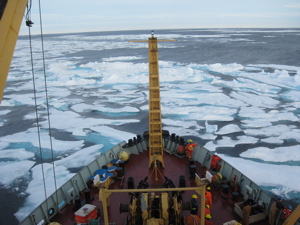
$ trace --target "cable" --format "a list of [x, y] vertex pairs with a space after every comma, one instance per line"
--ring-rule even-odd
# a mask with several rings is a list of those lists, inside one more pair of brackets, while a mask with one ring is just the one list
[[[27, 5], [27, 9], [25, 17], [26, 25], [28, 26], [29, 30], [30, 51], [31, 57], [31, 62], [33, 81], [34, 94], [35, 106], [35, 110], [37, 123], [38, 135], [39, 147], [40, 151], [41, 163], [42, 172], [44, 188], [44, 193], [46, 201], [47, 213], [49, 210], [49, 208], [47, 200], [47, 194], [45, 178], [43, 161], [40, 132], [37, 105], [36, 87], [35, 82], [35, 77], [33, 63], [33, 58], [32, 43], [31, 32], [30, 27], [31, 27], [33, 23], [31, 20], [31, 14], [32, 0], [29, 0]], [[47, 111], [48, 125], [49, 129], [50, 145], [52, 161], [52, 167], [54, 176], [54, 180], [56, 197], [56, 205], [58, 205], [58, 197], [57, 190], [56, 175], [54, 161], [53, 149], [52, 138], [51, 130], [50, 115], [49, 108], [48, 93], [46, 77], [46, 70], [45, 61], [44, 48], [43, 33], [42, 26], [41, 9], [41, 5], [40, 0], [39, 1], [39, 7], [40, 23], [41, 37], [42, 57], [43, 61], [44, 83], [46, 99]], [[48, 222], [49, 221], [48, 214], [47, 215], [46, 214]]]
[[46, 70], [45, 62], [44, 45], [43, 33], [42, 24], [41, 8], [41, 4], [40, 0], [39, 1], [39, 10], [40, 28], [41, 38], [42, 54], [43, 64], [44, 82], [46, 98], [47, 111], [48, 125], [49, 131], [50, 145], [52, 161], [52, 166], [54, 178], [55, 190], [56, 198], [56, 202], [58, 205], [58, 197], [57, 188], [56, 175], [55, 168], [53, 151], [52, 136], [51, 129], [50, 114], [49, 105], [48, 94]]
[[[32, 43], [30, 26], [28, 26], [29, 30], [29, 35], [30, 49], [31, 61], [31, 65], [33, 81], [34, 96], [35, 106], [35, 110], [37, 126], [38, 137], [39, 147], [41, 162], [42, 175], [43, 179], [44, 191], [45, 199], [47, 199], [47, 192], [46, 187], [44, 170], [43, 159], [42, 149], [41, 145], [41, 141], [39, 121], [37, 105], [36, 87], [35, 82], [35, 76], [33, 64], [33, 58]], [[49, 209], [48, 204], [46, 200], [46, 202], [47, 212]]]

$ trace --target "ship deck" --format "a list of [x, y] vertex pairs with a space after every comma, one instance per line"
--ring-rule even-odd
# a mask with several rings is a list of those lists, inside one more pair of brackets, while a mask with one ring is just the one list
[[[189, 167], [190, 163], [187, 158], [180, 158], [170, 154], [164, 153], [165, 168], [161, 168], [158, 174], [159, 181], [155, 181], [155, 171], [148, 169], [148, 159], [149, 161], [148, 151], [144, 151], [138, 155], [131, 155], [129, 161], [125, 165], [125, 174], [124, 179], [115, 181], [110, 187], [110, 189], [128, 189], [127, 183], [129, 176], [134, 178], [135, 189], [141, 180], [148, 176], [148, 182], [150, 186], [149, 188], [161, 188], [164, 181], [162, 176], [165, 176], [172, 180], [176, 187], [179, 187], [179, 176], [183, 175], [185, 177], [186, 187], [192, 187], [196, 186], [194, 179], [189, 179]], [[212, 219], [210, 220], [217, 225], [221, 225], [229, 221], [235, 220], [240, 223], [242, 220], [234, 211], [234, 202], [231, 201], [224, 197], [222, 187], [212, 189], [213, 204], [211, 208]], [[130, 201], [130, 193], [112, 193], [109, 198], [110, 200], [110, 205], [108, 208], [109, 220], [110, 224], [125, 225], [128, 213], [124, 212], [120, 214], [119, 209], [120, 203], [124, 203], [128, 204]], [[76, 224], [74, 213], [75, 204], [69, 204], [61, 210], [59, 215], [51, 220], [61, 223], [63, 225], [72, 225]], [[89, 203], [97, 206], [99, 210], [100, 221], [103, 221], [103, 211], [101, 202], [99, 202], [99, 189], [95, 187], [90, 187], [90, 193], [93, 200]], [[184, 202], [190, 201], [192, 195], [197, 194], [198, 196], [197, 200], [200, 209], [200, 196], [195, 191], [186, 191], [181, 194]], [[196, 168], [196, 172], [200, 177], [206, 168], [202, 166], [197, 162], [195, 162]], [[256, 225], [261, 225], [268, 224], [267, 219], [254, 223]], [[84, 206], [85, 198], [84, 192], [81, 196], [82, 204]], [[188, 215], [190, 211], [183, 211], [183, 216]], [[242, 196], [240, 196], [237, 202], [242, 201]]]

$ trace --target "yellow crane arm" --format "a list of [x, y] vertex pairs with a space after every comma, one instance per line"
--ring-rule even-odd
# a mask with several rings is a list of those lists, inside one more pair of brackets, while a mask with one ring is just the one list
[[0, 101], [2, 100], [7, 78], [9, 71], [14, 51], [18, 37], [22, 21], [24, 13], [28, 0], [0, 0], [0, 59]]
[[283, 225], [294, 225], [297, 220], [299, 219], [300, 215], [300, 206], [299, 204], [296, 208], [288, 218], [284, 221]]

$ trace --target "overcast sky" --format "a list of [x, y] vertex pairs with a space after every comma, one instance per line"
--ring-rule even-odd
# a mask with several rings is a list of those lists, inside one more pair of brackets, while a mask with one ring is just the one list
[[[94, 31], [137, 30], [148, 30], [182, 28], [293, 28], [300, 27], [300, 0], [179, 0], [152, 0], [150, 1], [140, 0], [54, 0], [40, 0], [41, 4], [43, 31], [45, 33], [60, 33]], [[38, 0], [32, 0], [33, 4], [32, 11], [32, 20], [34, 24], [32, 32], [37, 33], [40, 29]], [[21, 34], [28, 34], [28, 29], [22, 24]]]

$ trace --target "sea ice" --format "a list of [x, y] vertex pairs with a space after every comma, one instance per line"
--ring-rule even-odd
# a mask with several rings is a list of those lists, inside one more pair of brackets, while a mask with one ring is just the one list
[[[56, 186], [59, 187], [76, 174], [70, 172], [63, 166], [58, 166], [46, 163], [43, 164], [40, 164], [35, 166], [31, 169], [32, 177], [33, 178], [28, 185], [26, 192], [29, 196], [26, 199], [24, 204], [15, 215], [20, 222], [23, 219], [32, 212], [32, 210], [42, 203], [46, 197], [50, 196], [55, 190], [54, 179], [54, 174], [53, 167], [55, 170], [55, 178]], [[28, 169], [23, 168], [23, 173], [28, 171]], [[44, 170], [44, 174], [40, 172]], [[23, 164], [25, 162], [20, 162]], [[33, 162], [31, 166], [35, 163]], [[17, 167], [17, 165], [14, 166]]]
[[12, 184], [16, 179], [20, 178], [25, 177], [28, 172], [30, 169], [35, 163], [35, 161], [25, 160], [21, 160], [23, 161], [19, 161], [13, 162], [12, 161], [1, 163], [0, 166], [0, 170], [4, 172], [1, 173], [1, 179], [0, 184], [1, 182], [4, 186], [8, 186]]
[[273, 144], [282, 144], [284, 141], [274, 137], [270, 137], [268, 138], [264, 138], [260, 139], [261, 142]]
[[137, 135], [129, 132], [127, 132], [121, 131], [107, 126], [103, 126], [99, 125], [100, 126], [94, 126], [90, 129], [97, 132], [103, 136], [105, 137], [109, 137], [114, 139], [114, 140], [118, 141], [118, 143], [123, 141], [126, 140], [130, 139], [136, 136]]
[[[56, 129], [63, 130], [73, 133], [74, 132], [78, 133], [87, 128], [90, 128], [95, 127], [101, 125], [120, 125], [130, 123], [134, 123], [139, 122], [139, 120], [133, 119], [114, 119], [116, 120], [110, 119], [102, 119], [92, 118], [88, 117], [88, 118], [83, 117], [76, 113], [71, 111], [65, 111], [65, 112], [57, 110], [52, 109], [50, 112], [51, 114], [51, 127]], [[45, 129], [49, 126], [48, 125], [47, 121], [45, 121], [40, 123]]]
[[287, 130], [286, 132], [282, 132], [278, 137], [278, 139], [285, 140], [294, 140], [298, 142], [300, 142], [300, 130], [296, 128], [295, 129]]
[[244, 129], [244, 133], [251, 136], [255, 136], [274, 137], [278, 137], [282, 135], [284, 135], [284, 136], [281, 137], [287, 137], [287, 138], [289, 137], [284, 134], [287, 132], [293, 131], [291, 130], [296, 127], [293, 125], [288, 125], [278, 124], [280, 125], [269, 126], [261, 128], [255, 129]]
[[[203, 130], [203, 120], [213, 125], [207, 129], [210, 133], [201, 134], [201, 138], [210, 141], [204, 146], [215, 152], [217, 147], [233, 147], [239, 144], [256, 144], [257, 142], [278, 145], [287, 142], [291, 143], [300, 142], [300, 133], [298, 128], [300, 101], [299, 103], [300, 67], [280, 65], [242, 65], [237, 63], [225, 64], [217, 63], [208, 65], [204, 64], [160, 61], [161, 98], [164, 128], [181, 136], [198, 136]], [[70, 133], [81, 141], [64, 141], [52, 138], [54, 150], [63, 154], [66, 151], [74, 153], [55, 161], [58, 172], [58, 186], [73, 175], [66, 169], [85, 165], [105, 149], [99, 142], [108, 145], [132, 138], [135, 134], [117, 130], [119, 125], [127, 125], [140, 122], [140, 119], [106, 119], [98, 117], [100, 111], [106, 115], [118, 113], [137, 113], [148, 110], [148, 64], [136, 61], [145, 58], [141, 54], [98, 59], [87, 63], [88, 57], [65, 56], [65, 52], [72, 54], [90, 49], [104, 50], [134, 48], [147, 48], [147, 43], [128, 43], [127, 40], [147, 40], [148, 34], [131, 35], [111, 35], [89, 36], [79, 34], [58, 36], [57, 40], [45, 41], [45, 50], [48, 57], [47, 64], [47, 80], [49, 96], [51, 127], [61, 132]], [[273, 193], [299, 191], [299, 166], [273, 165], [280, 160], [287, 162], [299, 159], [298, 143], [290, 147], [266, 148], [253, 148], [242, 153], [240, 157], [249, 157], [255, 160], [269, 160], [268, 163], [257, 163], [252, 160], [222, 156], [260, 185], [274, 186]], [[19, 40], [8, 83], [18, 82], [18, 86], [8, 85], [6, 94], [0, 105], [8, 108], [17, 105], [34, 105], [30, 68], [25, 50], [29, 41]], [[1, 175], [1, 182], [8, 186], [21, 176], [27, 176], [30, 169], [36, 162], [29, 160], [33, 153], [20, 150], [22, 154], [16, 155], [13, 151], [20, 151], [16, 149], [0, 150], [0, 157], [21, 160], [20, 162], [1, 162], [0, 167], [1, 171], [12, 171]], [[42, 193], [34, 193], [43, 190], [41, 168], [40, 164], [32, 169], [33, 178], [26, 192], [31, 195], [17, 214], [18, 219], [28, 215], [38, 203], [35, 199], [45, 199]], [[37, 87], [38, 106], [43, 147], [49, 148], [48, 121], [45, 110], [46, 104], [43, 76], [37, 76], [35, 80]], [[32, 143], [34, 147], [38, 147], [36, 128], [30, 128], [23, 132], [1, 137], [0, 148], [4, 149], [9, 147], [7, 143]], [[219, 42], [242, 41], [252, 41], [248, 38], [235, 38], [236, 33], [231, 31], [217, 35], [192, 35], [199, 41]], [[94, 146], [83, 148], [84, 141], [89, 140], [94, 133], [95, 138], [102, 137]], [[36, 41], [33, 47], [34, 57], [41, 61], [40, 41]], [[159, 35], [161, 39], [178, 38], [190, 38], [190, 35], [176, 34]], [[233, 124], [226, 125], [217, 130], [215, 124], [226, 121], [241, 122], [240, 126]], [[44, 164], [46, 177], [53, 177], [52, 165]], [[231, 138], [222, 135], [231, 134], [244, 131], [245, 135]], [[35, 119], [35, 113], [27, 112], [23, 120]], [[160, 43], [162, 48], [175, 48], [176, 44]], [[5, 115], [13, 110], [0, 111], [0, 115]], [[243, 35], [253, 35], [248, 31], [243, 31]], [[37, 74], [41, 75], [42, 68], [38, 67]], [[288, 75], [290, 71], [297, 71], [293, 76]], [[85, 115], [93, 112], [94, 118]], [[257, 176], [258, 171], [252, 168], [258, 168], [261, 176]], [[259, 30], [254, 31], [250, 32], [271, 32]], [[86, 155], [83, 159], [80, 155]], [[52, 189], [46, 192], [50, 194]]]
[[2, 141], [1, 139], [0, 146], [0, 150], [2, 150], [8, 147], [10, 143], [8, 142]]
[[296, 146], [284, 147], [279, 147], [272, 149], [265, 147], [260, 147], [249, 149], [246, 151], [240, 154], [241, 157], [249, 158], [260, 159], [264, 161], [275, 162], [299, 161], [300, 161], [300, 145], [294, 145]]
[[104, 58], [101, 60], [109, 62], [114, 61], [128, 61], [137, 60], [141, 59], [141, 57], [133, 56], [132, 57], [126, 56], [127, 57], [123, 56], [119, 56], [121, 57], [116, 57]]
[[190, 129], [181, 127], [173, 126], [163, 126], [164, 131], [165, 130], [167, 130], [171, 133], [170, 134], [174, 133], [183, 137], [186, 136], [199, 136], [199, 134], [198, 130]]
[[288, 100], [294, 102], [298, 102], [296, 101], [300, 102], [300, 96], [299, 91], [294, 90], [291, 90], [287, 91], [281, 94], [282, 97]]
[[233, 147], [239, 144], [253, 144], [257, 143], [258, 139], [253, 137], [243, 136], [239, 136], [238, 135], [237, 140], [233, 140], [233, 139], [229, 137], [223, 136], [222, 139], [213, 141], [210, 141], [205, 144], [204, 147], [211, 151], [216, 151], [217, 148], [224, 147]]
[[0, 153], [0, 159], [4, 159], [23, 160], [33, 158], [35, 156], [34, 153], [26, 151], [26, 150], [22, 148], [23, 149], [9, 149], [1, 150]]
[[208, 124], [207, 120], [206, 122], [205, 120], [205, 131], [206, 133], [215, 134], [218, 128], [218, 126], [214, 124]]
[[194, 128], [195, 130], [204, 129], [204, 127], [203, 126], [199, 126], [197, 122], [195, 121], [189, 121], [175, 120], [164, 118], [163, 117], [162, 122], [165, 126], [171, 126], [169, 125], [176, 126], [186, 128]]
[[[38, 148], [40, 147], [40, 143], [38, 137], [37, 128], [30, 128], [25, 132], [21, 132], [10, 135], [9, 135], [2, 137], [2, 140], [6, 142], [13, 143], [31, 143], [34, 147]], [[52, 150], [57, 151], [65, 151], [73, 149], [78, 149], [82, 147], [83, 147], [83, 142], [82, 140], [76, 141], [62, 141], [51, 137], [52, 143]], [[40, 132], [41, 147], [44, 148], [51, 149], [51, 147], [50, 138], [48, 133], [44, 131]]]
[[233, 133], [237, 132], [241, 132], [242, 131], [239, 127], [238, 125], [234, 124], [230, 124], [228, 125], [227, 125], [219, 129], [216, 133], [216, 134], [221, 135]]
[[[283, 184], [289, 192], [293, 191], [300, 192], [300, 186], [298, 185], [300, 181], [300, 171], [298, 166], [279, 165], [275, 164], [269, 164], [257, 162], [247, 159], [232, 157], [222, 154], [218, 154], [221, 158], [225, 160], [247, 176], [254, 182], [262, 186], [266, 186], [281, 187]], [[287, 195], [290, 193], [284, 193]]]
[[228, 74], [232, 74], [234, 72], [238, 71], [243, 70], [244, 67], [242, 65], [235, 63], [229, 64], [225, 64], [218, 63], [214, 64], [208, 65], [208, 69], [212, 71], [219, 72], [223, 74], [230, 73]]
[[279, 101], [272, 98], [268, 96], [259, 95], [251, 93], [241, 93], [233, 92], [229, 95], [232, 97], [243, 102], [249, 106], [264, 107], [272, 107], [276, 108], [279, 103]]
[[73, 154], [69, 156], [59, 160], [55, 161], [55, 165], [60, 166], [64, 166], [67, 168], [77, 168], [85, 166], [89, 164], [96, 158], [100, 156], [101, 152], [99, 150], [104, 146], [101, 144], [97, 144], [99, 145], [94, 145], [77, 151]]
[[[12, 111], [10, 110], [1, 110], [0, 112], [0, 116], [3, 115], [5, 115], [9, 113], [10, 112]], [[1, 106], [3, 106], [2, 103], [1, 101]]]

